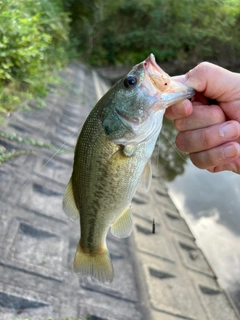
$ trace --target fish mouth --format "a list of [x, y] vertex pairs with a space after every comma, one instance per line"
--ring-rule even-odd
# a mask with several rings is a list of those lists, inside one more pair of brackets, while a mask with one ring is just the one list
[[170, 76], [160, 68], [160, 67], [156, 62], [154, 55], [150, 54], [148, 58], [143, 62], [143, 66], [145, 71], [145, 75], [143, 81], [143, 85], [148, 92], [153, 92], [159, 102], [157, 103], [158, 109], [164, 109], [173, 104], [182, 101], [182, 100], [191, 98], [195, 93], [194, 89], [183, 84], [175, 80], [172, 80]]
[[155, 56], [151, 53], [149, 56], [143, 63], [144, 68], [151, 82], [157, 90], [165, 91], [168, 87], [167, 87], [171, 81], [171, 79], [169, 75], [163, 71], [157, 63], [156, 64]]

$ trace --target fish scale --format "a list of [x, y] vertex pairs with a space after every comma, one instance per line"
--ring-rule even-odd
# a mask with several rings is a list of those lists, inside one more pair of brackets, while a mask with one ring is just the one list
[[129, 236], [132, 230], [131, 201], [135, 193], [139, 180], [143, 175], [143, 184], [148, 190], [151, 179], [151, 171], [150, 158], [154, 149], [156, 141], [161, 130], [163, 117], [165, 110], [169, 105], [190, 97], [194, 94], [194, 90], [174, 81], [156, 64], [154, 56], [150, 55], [146, 60], [136, 66], [122, 79], [113, 86], [99, 101], [89, 115], [82, 129], [76, 146], [72, 176], [67, 186], [63, 201], [64, 212], [74, 219], [80, 216], [81, 237], [77, 249], [74, 261], [74, 268], [75, 272], [95, 278], [101, 282], [112, 282], [114, 272], [106, 244], [106, 237], [110, 226], [113, 235], [121, 238]]

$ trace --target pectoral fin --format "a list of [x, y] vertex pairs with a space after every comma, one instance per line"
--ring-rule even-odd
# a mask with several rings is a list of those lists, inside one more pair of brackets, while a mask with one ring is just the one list
[[71, 219], [75, 220], [79, 218], [79, 212], [76, 206], [74, 197], [72, 187], [72, 180], [70, 179], [65, 191], [63, 199], [63, 209], [66, 215], [70, 217]]
[[136, 151], [138, 147], [139, 146], [131, 145], [126, 145], [123, 150], [124, 155], [128, 157], [131, 157]]
[[122, 238], [128, 237], [131, 234], [133, 226], [132, 216], [131, 209], [131, 205], [129, 205], [121, 214], [113, 224], [112, 223], [111, 230], [112, 234], [117, 237]]
[[141, 179], [142, 185], [146, 192], [149, 190], [151, 184], [152, 178], [152, 172], [151, 159], [149, 159], [145, 166], [145, 167], [142, 174]]

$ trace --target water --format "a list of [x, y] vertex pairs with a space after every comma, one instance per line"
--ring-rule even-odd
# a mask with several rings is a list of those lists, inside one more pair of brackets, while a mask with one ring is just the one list
[[216, 274], [220, 284], [229, 294], [240, 313], [240, 176], [231, 172], [225, 172], [212, 174], [205, 170], [201, 170], [195, 167], [190, 161], [174, 151], [174, 141], [176, 133], [168, 122], [164, 127], [163, 135], [160, 139], [160, 163], [162, 162], [161, 158], [165, 156], [163, 150], [168, 151], [168, 160], [164, 163], [164, 167], [169, 193], [180, 212], [189, 225], [196, 239], [197, 244], [203, 251]]

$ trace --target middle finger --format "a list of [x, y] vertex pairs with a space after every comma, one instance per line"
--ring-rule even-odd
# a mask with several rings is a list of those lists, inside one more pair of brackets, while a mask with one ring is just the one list
[[197, 101], [196, 101], [192, 103], [193, 107], [193, 109], [192, 114], [187, 117], [180, 119], [175, 120], [174, 124], [177, 130], [182, 131], [192, 130], [209, 127], [209, 126], [218, 124], [224, 122], [226, 119], [225, 115], [221, 108], [217, 105], [204, 105]]

